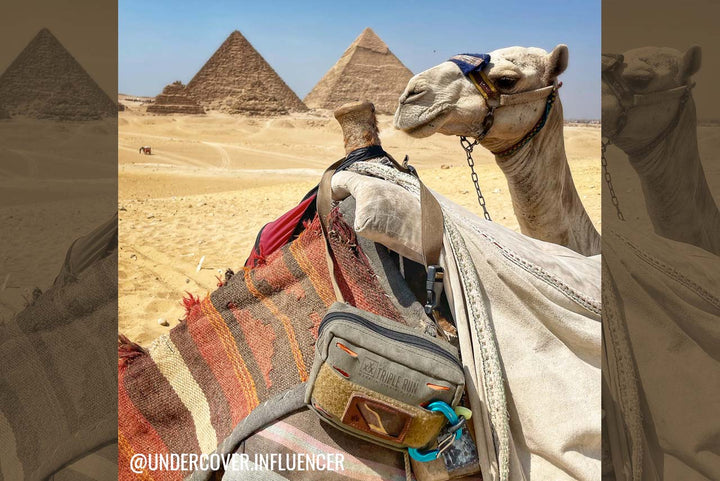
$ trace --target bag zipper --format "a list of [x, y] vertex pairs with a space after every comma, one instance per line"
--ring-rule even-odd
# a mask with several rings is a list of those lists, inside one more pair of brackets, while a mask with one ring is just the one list
[[327, 325], [333, 319], [340, 318], [359, 324], [368, 329], [394, 340], [402, 342], [424, 350], [430, 352], [438, 354], [451, 361], [461, 369], [464, 369], [459, 359], [446, 350], [429, 340], [422, 337], [402, 332], [392, 330], [376, 324], [356, 314], [344, 312], [333, 312], [326, 315], [322, 321], [318, 329], [318, 339]]

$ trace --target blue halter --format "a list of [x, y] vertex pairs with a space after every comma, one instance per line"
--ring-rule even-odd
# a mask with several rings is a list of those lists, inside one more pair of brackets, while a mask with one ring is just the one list
[[475, 70], [481, 70], [484, 66], [490, 62], [490, 55], [485, 53], [479, 54], [472, 54], [467, 53], [455, 55], [448, 60], [458, 65], [464, 75], [468, 75]]

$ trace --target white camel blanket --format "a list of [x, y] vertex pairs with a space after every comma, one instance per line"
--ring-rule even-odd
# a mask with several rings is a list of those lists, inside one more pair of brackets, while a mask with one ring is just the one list
[[607, 362], [603, 375], [607, 389], [605, 401], [615, 476], [618, 481], [643, 480], [699, 480], [720, 479], [720, 440], [720, 305], [720, 258], [700, 248], [662, 238], [650, 232], [638, 232], [630, 225], [619, 223], [608, 226], [603, 240], [604, 326]]
[[[601, 475], [601, 383], [600, 258], [586, 258], [566, 248], [532, 239], [480, 218], [438, 195], [445, 217], [445, 238], [442, 263], [446, 271], [445, 284], [457, 326], [463, 360], [466, 369], [482, 471], [486, 480], [599, 480]], [[340, 172], [333, 177], [333, 192], [336, 199], [352, 194], [357, 200], [355, 226], [358, 233], [412, 258], [419, 256], [420, 220], [417, 183], [413, 177], [376, 163], [357, 163], [353, 167], [354, 172]], [[367, 175], [383, 178], [403, 188], [398, 189], [384, 181]]]

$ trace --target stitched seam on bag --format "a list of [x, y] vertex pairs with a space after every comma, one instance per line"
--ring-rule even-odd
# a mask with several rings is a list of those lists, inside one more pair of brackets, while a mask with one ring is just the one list
[[668, 276], [717, 308], [720, 309], [720, 300], [704, 288], [687, 277], [674, 268], [661, 261], [655, 257], [642, 251], [628, 239], [617, 233], [613, 234], [630, 248], [636, 256], [655, 269]]
[[556, 277], [536, 265], [525, 260], [512, 251], [501, 245], [493, 238], [485, 233], [481, 232], [473, 226], [474, 230], [498, 248], [503, 256], [526, 271], [558, 290], [567, 297], [586, 309], [596, 314], [601, 315], [601, 302], [581, 294]]
[[[368, 336], [373, 337], [379, 342], [387, 341], [387, 338], [379, 334], [369, 331], [357, 329], [353, 324], [346, 321], [345, 325]], [[443, 365], [448, 368], [458, 370], [462, 369], [458, 365], [450, 362], [438, 356], [434, 356], [434, 361]], [[390, 355], [384, 355], [371, 350], [370, 348], [363, 346], [358, 346], [379, 356], [387, 359], [399, 365], [404, 365], [401, 361], [391, 359]], [[427, 351], [408, 345], [403, 345], [401, 350], [415, 354], [419, 353], [424, 353]], [[342, 338], [342, 335], [331, 331], [325, 331], [336, 337]], [[423, 374], [427, 374], [420, 371], [415, 367], [405, 366]], [[332, 343], [332, 339], [322, 344], [328, 346]], [[442, 376], [428, 375], [432, 377], [440, 377]], [[398, 342], [399, 345], [404, 343]]]

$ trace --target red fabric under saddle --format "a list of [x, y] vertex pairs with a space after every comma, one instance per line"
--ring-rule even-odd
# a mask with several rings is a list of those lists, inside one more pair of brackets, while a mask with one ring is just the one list
[[277, 219], [265, 225], [259, 232], [252, 250], [245, 263], [245, 267], [255, 267], [263, 263], [265, 258], [293, 240], [303, 229], [303, 223], [312, 219], [316, 211], [315, 207], [316, 189], [312, 189], [298, 205], [287, 212]]

